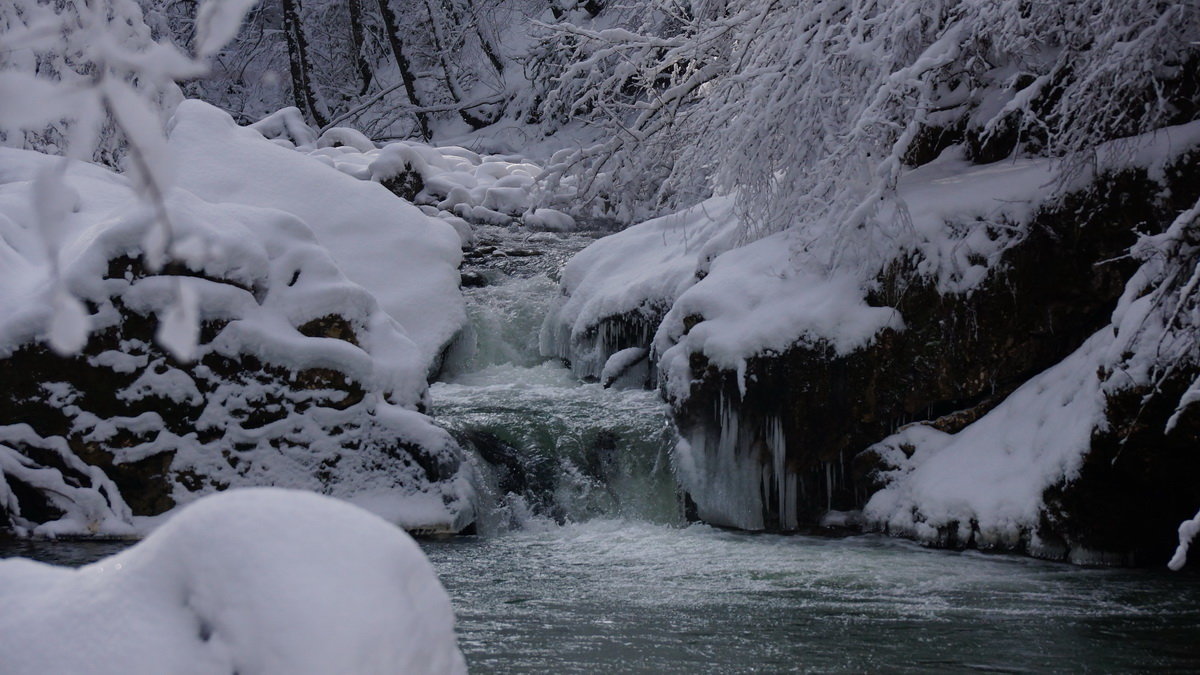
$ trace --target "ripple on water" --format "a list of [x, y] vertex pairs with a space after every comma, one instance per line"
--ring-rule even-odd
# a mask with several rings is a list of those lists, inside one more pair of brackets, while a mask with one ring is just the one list
[[647, 672], [852, 671], [877, 670], [1122, 671], [1152, 668], [1200, 668], [1200, 578], [1147, 571], [1084, 569], [1016, 557], [928, 550], [906, 542], [873, 536], [830, 539], [735, 533], [698, 525], [682, 528], [619, 520], [596, 520], [535, 532], [514, 532], [500, 537], [427, 543], [427, 549], [458, 606], [463, 647], [476, 673], [547, 669], [557, 672], [593, 672], [598, 668]]

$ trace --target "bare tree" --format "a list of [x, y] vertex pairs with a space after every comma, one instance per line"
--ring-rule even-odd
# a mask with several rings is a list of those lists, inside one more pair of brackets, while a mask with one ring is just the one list
[[318, 97], [313, 84], [312, 75], [314, 70], [300, 15], [300, 0], [281, 0], [283, 16], [284, 31], [287, 43], [292, 86], [292, 93], [295, 104], [302, 112], [318, 126], [323, 126], [327, 119], [317, 103]]
[[361, 0], [347, 0], [346, 4], [350, 23], [351, 47], [356, 68], [361, 81], [361, 87], [358, 92], [360, 96], [366, 94], [370, 88], [373, 75], [371, 67], [364, 54], [366, 40], [363, 22]]
[[[416, 87], [417, 79], [410, 62], [405, 52], [405, 47], [397, 13], [388, 0], [377, 0], [392, 54], [401, 76], [405, 91], [412, 106], [420, 109], [423, 105]], [[431, 136], [428, 113], [417, 112], [413, 114], [417, 120], [422, 139], [429, 140]]]

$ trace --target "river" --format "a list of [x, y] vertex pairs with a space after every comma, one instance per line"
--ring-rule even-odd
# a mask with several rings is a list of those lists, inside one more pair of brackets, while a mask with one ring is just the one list
[[489, 285], [465, 290], [478, 345], [474, 358], [456, 365], [431, 391], [435, 415], [475, 454], [486, 509], [480, 535], [423, 543], [456, 604], [461, 646], [474, 672], [714, 672], [987, 670], [1005, 672], [1200, 669], [1200, 577], [1157, 570], [1089, 569], [1013, 556], [933, 550], [882, 536], [829, 537], [758, 535], [684, 523], [668, 456], [675, 439], [665, 406], [653, 392], [579, 383], [565, 366], [538, 355], [537, 330], [557, 294], [556, 269], [589, 240], [483, 228], [482, 256], [472, 257], [466, 269]]
[[[653, 392], [580, 383], [565, 366], [538, 356], [537, 333], [543, 316], [557, 295], [554, 272], [590, 239], [587, 235], [556, 236], [481, 227], [482, 239], [464, 269], [478, 286], [467, 288], [475, 350], [463, 349], [431, 391], [434, 416], [456, 435], [471, 455], [483, 509], [477, 535], [421, 541], [455, 604], [461, 647], [473, 672], [912, 672], [981, 670], [998, 672], [1200, 670], [1200, 574], [1084, 568], [1008, 555], [933, 550], [882, 536], [817, 537], [750, 534], [685, 523], [669, 460], [674, 438], [665, 406]], [[109, 542], [0, 542], [0, 552], [78, 566], [127, 545]]]

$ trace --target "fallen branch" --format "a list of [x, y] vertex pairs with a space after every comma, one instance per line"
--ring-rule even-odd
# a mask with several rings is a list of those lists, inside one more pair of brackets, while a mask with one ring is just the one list
[[[506, 99], [502, 94], [471, 102], [419, 107], [413, 106], [391, 108], [396, 112], [416, 114], [442, 112], [457, 112], [484, 105], [500, 103]], [[382, 90], [358, 106], [337, 116], [319, 130], [318, 136], [348, 120], [361, 114], [390, 93], [402, 87], [404, 83], [398, 83]]]

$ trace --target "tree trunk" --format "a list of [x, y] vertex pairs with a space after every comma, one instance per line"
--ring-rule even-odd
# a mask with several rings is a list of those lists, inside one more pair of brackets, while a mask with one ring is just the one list
[[362, 21], [362, 15], [361, 0], [347, 0], [350, 21], [352, 48], [356, 67], [361, 80], [360, 96], [368, 92], [373, 75], [371, 68], [363, 54], [363, 48], [365, 41], [365, 34]]
[[[404, 53], [403, 41], [399, 29], [399, 21], [388, 0], [378, 0], [379, 6], [391, 49], [401, 75], [404, 88], [411, 104], [418, 108], [424, 107], [421, 102], [416, 90], [416, 79], [409, 62]], [[428, 141], [431, 137], [427, 113], [415, 113], [422, 139]]]
[[317, 97], [311, 79], [313, 69], [300, 17], [300, 0], [281, 0], [283, 13], [284, 30], [287, 43], [292, 81], [293, 97], [297, 108], [317, 126], [322, 128], [328, 121], [317, 105]]
[[[475, 0], [465, 0], [468, 7], [467, 11], [471, 17], [470, 22], [480, 43], [482, 50], [497, 74], [502, 75], [504, 70], [504, 62], [499, 56], [498, 48], [484, 32], [480, 24], [478, 8], [475, 4]], [[456, 0], [443, 0], [444, 3], [454, 8]], [[456, 19], [461, 18], [461, 13], [454, 9]]]
[[[447, 51], [449, 47], [441, 31], [441, 24], [435, 14], [430, 0], [425, 0], [426, 9], [430, 24], [431, 37], [434, 43], [434, 48], [444, 75], [444, 81], [455, 103], [463, 103], [464, 97], [457, 76], [447, 58]], [[495, 121], [478, 117], [464, 108], [459, 108], [458, 113], [462, 120], [473, 129], [477, 130], [489, 125]], [[443, 2], [444, 7], [450, 12], [450, 19], [461, 26], [461, 16]]]

